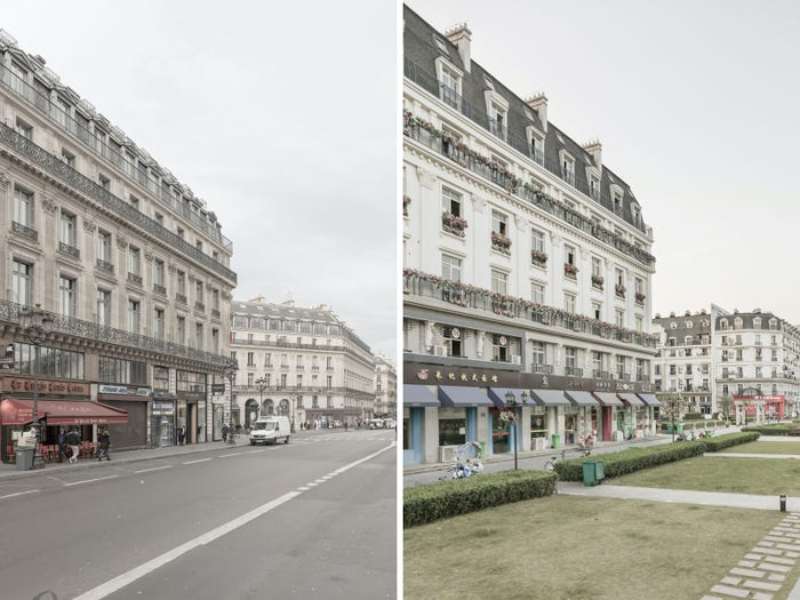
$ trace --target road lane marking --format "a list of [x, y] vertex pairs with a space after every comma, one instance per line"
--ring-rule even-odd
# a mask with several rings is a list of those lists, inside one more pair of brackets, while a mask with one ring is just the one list
[[40, 490], [38, 489], [31, 489], [33, 490], [28, 490], [20, 492], [13, 493], [1, 496], [0, 495], [0, 500], [34, 493], [40, 492]]
[[117, 473], [112, 475], [84, 480], [73, 482], [66, 483], [62, 484], [66, 487], [69, 487], [83, 484], [93, 482], [111, 479], [118, 478], [119, 476]]
[[212, 460], [213, 459], [209, 457], [210, 458], [196, 459], [198, 460], [187, 461], [180, 464], [186, 465], [189, 465], [203, 462], [207, 462]]
[[242, 454], [242, 452], [234, 452], [236, 453], [231, 453], [223, 455], [218, 455], [218, 458], [225, 458], [229, 457], [238, 456]]
[[[299, 491], [293, 491], [282, 495], [244, 514], [142, 564], [78, 596], [73, 600], [101, 600], [105, 598], [198, 547], [206, 545], [262, 516], [295, 498], [303, 494]], [[355, 461], [342, 468], [342, 472], [349, 470], [366, 462], [395, 447], [394, 442], [380, 450]]]
[[164, 465], [162, 466], [152, 467], [139, 470], [132, 472], [135, 474], [145, 473], [155, 471], [161, 470], [168, 469], [173, 467], [173, 465]]
[[311, 489], [310, 487], [304, 486], [300, 486], [302, 487], [298, 487], [297, 490], [302, 491], [307, 491]]

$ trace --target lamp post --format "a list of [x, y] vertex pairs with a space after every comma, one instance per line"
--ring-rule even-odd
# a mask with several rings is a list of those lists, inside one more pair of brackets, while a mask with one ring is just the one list
[[22, 335], [24, 339], [34, 347], [34, 358], [31, 365], [31, 373], [33, 380], [32, 388], [33, 392], [32, 420], [31, 429], [35, 444], [34, 449], [34, 463], [40, 437], [40, 426], [38, 420], [38, 372], [41, 368], [41, 355], [40, 348], [53, 321], [49, 314], [41, 309], [41, 305], [37, 304], [33, 307], [24, 307], [21, 312], [23, 330]]
[[261, 416], [265, 416], [265, 412], [263, 404], [263, 394], [264, 390], [268, 387], [266, 377], [262, 376], [261, 378], [255, 380], [255, 383], [259, 392], [259, 411], [258, 411]]
[[233, 363], [223, 369], [223, 377], [225, 377], [229, 380], [230, 386], [230, 395], [229, 406], [230, 416], [229, 418], [231, 427], [233, 428], [233, 415], [234, 395], [234, 391], [233, 391], [236, 374], [238, 370], [238, 363]]
[[522, 391], [520, 395], [520, 401], [518, 402], [514, 393], [509, 390], [505, 396], [505, 400], [506, 406], [512, 409], [511, 415], [511, 420], [514, 426], [514, 471], [518, 470], [518, 450], [520, 435], [519, 427], [520, 415], [517, 414], [517, 411], [527, 404], [529, 397], [527, 391]]

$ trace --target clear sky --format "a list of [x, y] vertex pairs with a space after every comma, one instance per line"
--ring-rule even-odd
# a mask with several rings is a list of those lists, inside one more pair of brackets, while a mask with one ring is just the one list
[[234, 241], [233, 266], [240, 278], [235, 298], [246, 299], [262, 294], [272, 301], [283, 301], [290, 295], [301, 305], [329, 304], [374, 349], [395, 356], [396, 346], [396, 155], [396, 6], [391, 1], [350, 0], [341, 2], [167, 1], [110, 2], [101, 0], [3, 2], [0, 26], [14, 36], [25, 51], [43, 56], [54, 72], [204, 200], [221, 219], [224, 234]]
[[409, 0], [408, 5], [440, 31], [465, 20], [472, 31], [472, 58], [522, 97], [544, 89], [549, 100], [548, 117], [580, 143], [598, 137], [603, 145], [603, 161], [632, 186], [647, 222], [654, 228], [656, 268], [653, 284], [654, 312], [697, 310], [713, 301], [730, 310], [770, 309], [793, 323], [800, 323], [800, 270], [797, 265], [800, 230], [798, 162], [800, 85], [796, 64], [800, 55], [800, 2], [710, 1], [545, 1]]

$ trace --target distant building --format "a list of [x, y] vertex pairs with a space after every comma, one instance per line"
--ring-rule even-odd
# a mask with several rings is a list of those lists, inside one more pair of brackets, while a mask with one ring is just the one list
[[396, 418], [396, 413], [397, 375], [394, 366], [389, 359], [382, 355], [375, 356], [375, 405], [374, 412], [376, 416], [389, 417]]
[[[375, 399], [374, 386], [375, 360], [368, 346], [326, 306], [298, 307], [291, 301], [279, 304], [266, 302], [262, 296], [249, 301], [234, 300], [232, 307], [231, 357], [237, 361], [239, 368], [234, 388], [235, 399], [233, 421], [247, 428], [260, 415], [288, 415], [296, 428], [302, 423], [329, 422], [340, 421], [352, 424], [373, 416]], [[221, 427], [223, 417], [220, 413], [217, 424]]]

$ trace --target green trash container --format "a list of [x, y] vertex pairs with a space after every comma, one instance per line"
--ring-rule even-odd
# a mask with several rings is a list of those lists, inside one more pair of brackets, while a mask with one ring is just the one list
[[597, 478], [597, 471], [596, 467], [597, 463], [591, 461], [587, 461], [582, 464], [583, 485], [588, 487], [597, 485], [599, 482]]
[[561, 441], [560, 434], [556, 433], [551, 435], [551, 448], [555, 449], [561, 447]]
[[605, 478], [604, 469], [604, 464], [598, 461], [594, 463], [595, 465], [595, 477], [599, 483]]

